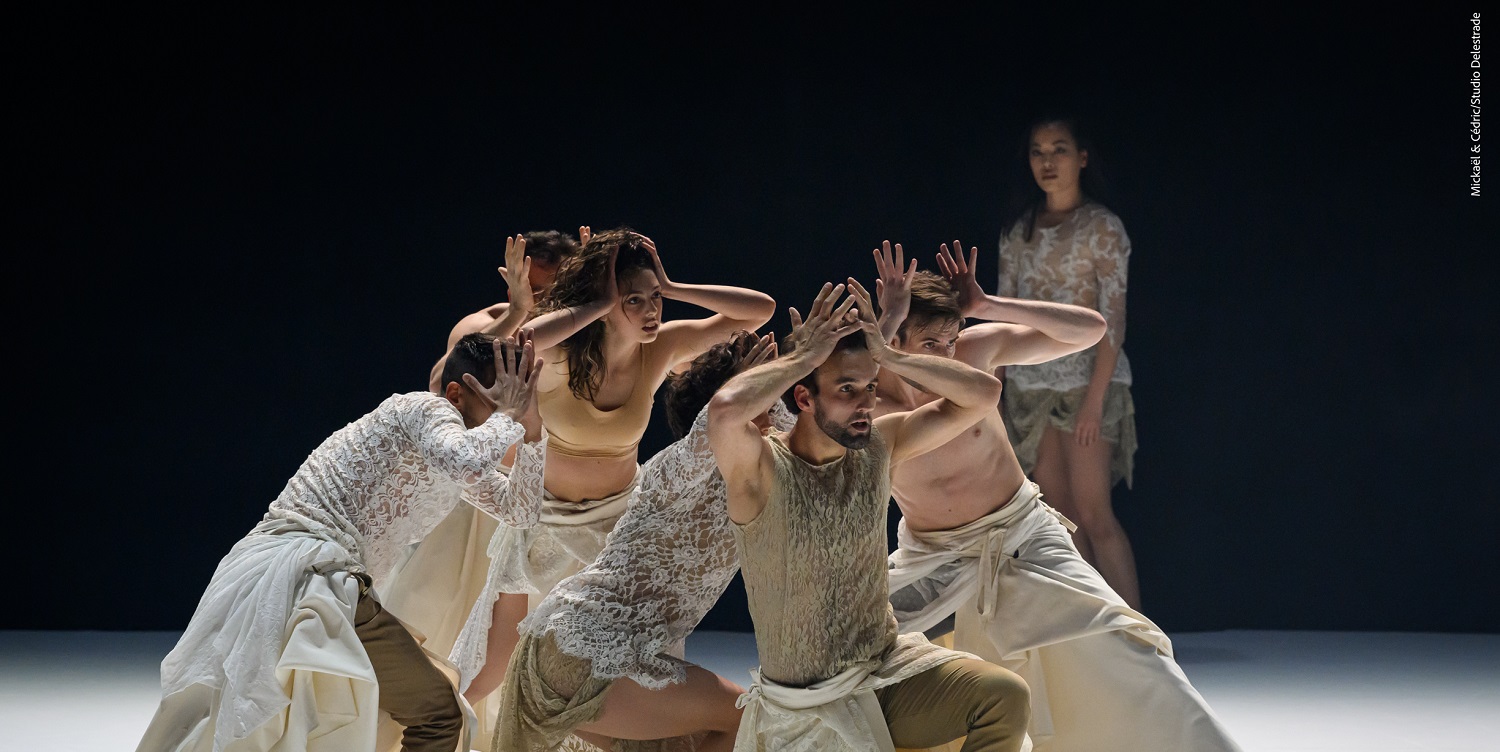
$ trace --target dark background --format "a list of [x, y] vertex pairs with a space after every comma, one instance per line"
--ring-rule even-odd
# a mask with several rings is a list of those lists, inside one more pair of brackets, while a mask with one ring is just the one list
[[[1023, 124], [1042, 107], [1067, 105], [1089, 116], [1133, 246], [1128, 319], [1140, 437], [1135, 489], [1116, 489], [1116, 507], [1135, 543], [1147, 612], [1167, 629], [1496, 630], [1496, 464], [1494, 199], [1467, 196], [1469, 11], [1408, 10], [1405, 15], [1093, 15], [1063, 5], [1049, 11], [917, 14], [864, 7], [822, 18], [802, 4], [678, 13], [389, 10], [341, 2], [311, 10], [103, 16], [66, 10], [12, 28], [24, 40], [11, 73], [16, 242], [10, 275], [25, 355], [14, 363], [8, 559], [25, 574], [0, 629], [183, 629], [218, 559], [255, 523], [309, 450], [393, 392], [420, 390], [455, 320], [504, 296], [497, 267], [506, 232], [630, 224], [655, 238], [674, 279], [749, 285], [802, 308], [825, 278], [873, 275], [867, 251], [888, 237], [930, 261], [938, 243], [955, 237], [982, 248], [980, 281], [993, 290], [1001, 205]], [[747, 629], [742, 595], [734, 588], [703, 626]], [[669, 436], [655, 424], [642, 449], [654, 452]]]

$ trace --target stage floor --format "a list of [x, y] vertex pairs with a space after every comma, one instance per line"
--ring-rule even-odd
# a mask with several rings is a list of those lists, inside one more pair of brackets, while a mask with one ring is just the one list
[[[1180, 665], [1248, 752], [1493, 752], [1500, 748], [1500, 635], [1226, 631], [1173, 635]], [[18, 632], [0, 632], [0, 727], [6, 731], [0, 750], [74, 752], [133, 750], [159, 699], [158, 664], [178, 636], [172, 632]], [[705, 632], [692, 636], [687, 657], [745, 686], [756, 653], [749, 634]]]

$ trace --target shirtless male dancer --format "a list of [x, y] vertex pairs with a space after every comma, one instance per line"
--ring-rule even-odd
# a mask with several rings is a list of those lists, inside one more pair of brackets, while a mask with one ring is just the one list
[[[851, 752], [934, 746], [967, 735], [964, 751], [1022, 750], [1029, 713], [1028, 687], [1016, 674], [971, 656], [931, 645], [921, 634], [898, 635], [886, 578], [886, 519], [893, 466], [948, 442], [995, 409], [1001, 386], [991, 375], [950, 359], [904, 353], [889, 348], [876, 326], [868, 293], [851, 277], [852, 296], [838, 303], [845, 286], [824, 285], [804, 322], [792, 311], [795, 332], [782, 343], [792, 353], [732, 378], [709, 402], [709, 442], [728, 489], [727, 512], [733, 521], [760, 658], [736, 740], [735, 750], [847, 750]], [[912, 411], [874, 418], [876, 379], [880, 369], [925, 384], [943, 397]], [[778, 399], [785, 399], [797, 415], [793, 430], [764, 437], [755, 422]]]
[[[946, 632], [945, 622], [955, 616], [954, 646], [1018, 672], [1032, 688], [1031, 733], [1036, 750], [1237, 750], [1237, 746], [1174, 661], [1170, 641], [1156, 625], [1129, 607], [1078, 554], [1069, 534], [1071, 523], [1041, 501], [1040, 489], [1026, 477], [1010, 444], [999, 410], [992, 404], [978, 423], [937, 450], [894, 467], [892, 489], [902, 513], [898, 549], [890, 556], [892, 600], [903, 631]], [[987, 296], [974, 280], [975, 248], [966, 261], [956, 240], [953, 255], [945, 244], [936, 258], [944, 276], [904, 268], [898, 245], [894, 259], [889, 244], [875, 252], [883, 312], [881, 327], [896, 351], [945, 357], [986, 372], [1008, 365], [1040, 363], [1090, 347], [1104, 335], [1106, 324], [1100, 313], [1073, 305]], [[883, 367], [878, 384], [875, 415], [903, 415], [941, 400], [934, 386]], [[994, 321], [960, 329], [967, 316]]]

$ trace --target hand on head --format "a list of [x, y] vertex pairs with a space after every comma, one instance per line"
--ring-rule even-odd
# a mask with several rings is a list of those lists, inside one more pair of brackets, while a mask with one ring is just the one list
[[914, 257], [907, 266], [904, 261], [904, 253], [900, 243], [894, 244], [894, 258], [892, 251], [892, 243], [883, 240], [881, 248], [872, 251], [877, 268], [876, 295], [880, 305], [880, 315], [884, 317], [895, 316], [903, 320], [909, 310], [911, 284], [917, 268], [917, 261]]
[[793, 345], [793, 350], [797, 352], [807, 352], [819, 362], [827, 358], [841, 338], [858, 330], [860, 326], [857, 313], [853, 309], [857, 301], [853, 295], [839, 301], [845, 290], [845, 285], [825, 283], [816, 297], [809, 311], [808, 317], [804, 320], [795, 308], [789, 308], [793, 329], [786, 339]]
[[494, 354], [495, 380], [491, 386], [485, 387], [470, 373], [463, 373], [463, 380], [468, 387], [495, 406], [495, 410], [517, 420], [527, 411], [535, 398], [536, 388], [541, 372], [541, 360], [535, 356], [531, 329], [521, 329], [515, 337], [493, 341]]
[[641, 239], [641, 247], [646, 250], [653, 264], [653, 271], [664, 295], [671, 289], [673, 284], [668, 277], [653, 241], [649, 238], [639, 233], [635, 234]]
[[864, 334], [869, 353], [878, 361], [887, 349], [887, 345], [878, 325], [869, 293], [855, 278], [851, 277], [847, 280], [851, 298], [857, 302], [851, 314], [854, 318], [854, 326]]
[[621, 298], [616, 273], [616, 264], [620, 246], [616, 245], [609, 249], [607, 257], [606, 272], [602, 283], [601, 300], [609, 303], [611, 307], [619, 304]]
[[768, 334], [759, 337], [746, 353], [734, 371], [737, 374], [751, 369], [775, 359], [779, 350], [773, 334]]
[[967, 314], [973, 304], [984, 298], [984, 292], [977, 282], [975, 274], [977, 263], [978, 247], [971, 247], [967, 260], [963, 255], [961, 242], [954, 240], [951, 253], [948, 244], [941, 244], [937, 259], [937, 263], [942, 274], [948, 281], [958, 295], [960, 308]]
[[507, 284], [509, 304], [527, 311], [533, 310], [535, 306], [534, 292], [530, 284], [531, 258], [525, 255], [526, 242], [522, 234], [506, 238], [505, 255], [505, 265], [497, 268]]

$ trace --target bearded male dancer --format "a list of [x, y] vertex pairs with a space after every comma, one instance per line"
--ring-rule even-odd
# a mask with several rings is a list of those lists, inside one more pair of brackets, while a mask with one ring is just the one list
[[[892, 750], [894, 745], [925, 748], [967, 735], [964, 750], [1013, 752], [1022, 749], [1029, 712], [1028, 688], [1016, 674], [971, 656], [931, 645], [919, 634], [898, 636], [886, 579], [886, 519], [893, 466], [948, 442], [994, 409], [1001, 387], [991, 375], [949, 359], [903, 353], [890, 348], [878, 331], [867, 292], [851, 278], [852, 296], [838, 303], [845, 286], [823, 285], [805, 323], [792, 311], [797, 333], [782, 343], [791, 353], [732, 378], [709, 402], [709, 442], [728, 489], [727, 512], [733, 521], [760, 658], [734, 747], [740, 752], [767, 750]], [[881, 367], [927, 386], [944, 397], [913, 411], [874, 418], [876, 377]], [[798, 415], [791, 431], [764, 436], [755, 421], [777, 400], [785, 398]]]

